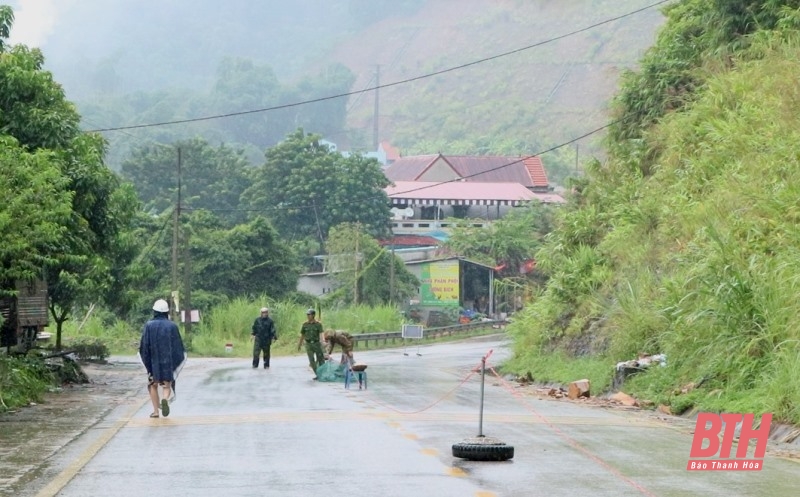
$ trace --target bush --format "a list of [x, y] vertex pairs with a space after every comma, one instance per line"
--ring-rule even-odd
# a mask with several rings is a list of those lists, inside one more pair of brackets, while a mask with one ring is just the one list
[[55, 378], [43, 361], [32, 357], [16, 357], [0, 356], [0, 412], [2, 412], [40, 400], [42, 394], [54, 385]]
[[105, 343], [98, 339], [94, 338], [81, 338], [70, 343], [69, 347], [81, 361], [86, 361], [105, 362], [111, 353]]
[[[82, 322], [69, 321], [65, 324], [63, 333], [65, 346], [72, 349], [75, 344], [84, 348], [91, 344], [101, 343], [108, 349], [102, 358], [90, 352], [88, 357], [96, 356], [100, 361], [112, 354], [120, 354], [124, 355], [135, 354], [138, 349], [141, 329], [146, 319], [140, 323], [130, 324], [115, 317], [109, 313], [101, 310], [97, 310]], [[82, 360], [92, 360], [87, 358]]]

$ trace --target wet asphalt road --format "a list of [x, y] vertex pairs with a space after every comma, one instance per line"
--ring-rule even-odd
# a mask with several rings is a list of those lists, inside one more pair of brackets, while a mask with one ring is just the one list
[[114, 409], [104, 420], [67, 447], [52, 462], [60, 470], [33, 494], [37, 497], [140, 496], [156, 497], [267, 496], [373, 496], [454, 497], [594, 495], [601, 496], [792, 496], [800, 494], [800, 463], [768, 456], [761, 472], [686, 472], [691, 436], [688, 432], [639, 413], [594, 408], [570, 402], [542, 400], [487, 373], [483, 434], [515, 446], [515, 458], [504, 462], [469, 461], [452, 457], [451, 445], [479, 434], [480, 375], [472, 371], [491, 348], [490, 364], [500, 364], [509, 353], [506, 343], [495, 337], [432, 346], [355, 353], [357, 361], [368, 363], [368, 389], [345, 389], [342, 383], [315, 383], [303, 356], [273, 358], [271, 370], [253, 370], [246, 359], [190, 359], [178, 382], [178, 397], [168, 418], [149, 419], [150, 406], [144, 394]]

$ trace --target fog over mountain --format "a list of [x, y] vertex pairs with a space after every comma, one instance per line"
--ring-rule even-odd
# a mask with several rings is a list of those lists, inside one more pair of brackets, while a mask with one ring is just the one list
[[[575, 137], [608, 121], [607, 105], [622, 70], [633, 66], [653, 40], [663, 17], [656, 7], [627, 15], [652, 3], [645, 0], [587, 0], [564, 2], [541, 0], [229, 0], [18, 0], [9, 2], [17, 13], [12, 40], [42, 47], [47, 65], [87, 119], [87, 128], [119, 126], [226, 113], [289, 103], [341, 87], [348, 77], [337, 65], [349, 70], [353, 81], [345, 91], [361, 91], [379, 83], [392, 85], [380, 90], [377, 128], [374, 92], [352, 96], [337, 110], [345, 116], [315, 127], [314, 117], [285, 113], [280, 119], [294, 121], [354, 149], [370, 149], [375, 139], [390, 141], [408, 152], [493, 153], [527, 153]], [[268, 77], [276, 78], [262, 98], [249, 98], [235, 104], [230, 100], [243, 86], [232, 87], [226, 99], [212, 98], [222, 79]], [[208, 127], [172, 127], [160, 140], [209, 132], [209, 138], [251, 143], [230, 131], [210, 132]], [[538, 46], [474, 65], [469, 64], [559, 37], [616, 17], [620, 19]], [[393, 83], [468, 64], [463, 68], [404, 84]], [[303, 91], [334, 70], [336, 81]], [[261, 149], [274, 138], [252, 145]], [[109, 136], [113, 146], [124, 138]], [[134, 132], [141, 137], [152, 138], [153, 134]], [[227, 59], [228, 73], [220, 69]], [[247, 60], [249, 66], [230, 60]], [[594, 140], [586, 139], [587, 150]]]
[[[319, 0], [229, 0], [224, 2], [204, 0], [80, 0], [19, 0], [11, 3], [17, 13], [16, 27], [29, 32], [29, 14], [35, 13], [41, 23], [39, 35], [31, 37], [45, 52], [47, 64], [67, 90], [70, 97], [77, 99], [91, 97], [99, 88], [120, 93], [176, 87], [203, 88], [211, 83], [220, 60], [227, 56], [248, 58], [271, 65], [280, 77], [293, 77], [315, 60], [336, 38], [346, 35], [359, 22], [349, 10], [356, 2], [327, 2]], [[113, 77], [115, 82], [111, 88], [107, 80]]]

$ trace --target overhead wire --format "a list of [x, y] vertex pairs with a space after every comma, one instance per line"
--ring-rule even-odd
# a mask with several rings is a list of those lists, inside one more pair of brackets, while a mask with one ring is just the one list
[[638, 14], [674, 0], [660, 0], [646, 6], [587, 26], [522, 47], [440, 70], [393, 82], [378, 85], [371, 88], [348, 92], [322, 97], [268, 107], [199, 117], [149, 123], [93, 129], [86, 132], [107, 132], [191, 123], [266, 112], [295, 107], [356, 95], [369, 91], [394, 87], [452, 72], [522, 52], [534, 48], [570, 37], [583, 32]]
[[174, 213], [176, 209], [174, 206], [166, 217], [165, 215], [165, 221], [162, 225], [158, 232], [153, 238], [151, 243], [134, 259], [133, 263], [137, 263], [143, 260], [154, 248], [158, 241], [160, 241], [162, 236]]
[[[118, 131], [132, 137], [138, 141], [145, 143], [142, 139], [128, 132], [126, 130], [191, 122], [263, 112], [312, 103], [352, 95], [363, 95], [366, 91], [395, 86], [453, 71], [500, 58], [568, 37], [642, 12], [671, 1], [672, 0], [660, 0], [660, 1], [615, 17], [610, 18], [591, 25], [520, 48], [498, 54], [461, 65], [395, 82], [364, 89], [358, 91], [273, 107], [197, 118], [157, 123], [109, 128], [99, 128], [86, 132]], [[599, 132], [623, 120], [623, 118], [608, 123], [567, 141], [546, 149], [487, 170], [481, 171], [473, 174], [393, 193], [392, 197], [437, 187], [441, 185], [460, 181], [506, 168], [527, 160], [559, 149], [574, 143]], [[315, 206], [291, 205], [286, 204], [256, 209], [216, 209], [208, 208], [202, 209], [212, 212], [263, 212], [310, 208]], [[195, 210], [188, 207], [186, 210]]]
[[549, 153], [574, 143], [606, 129], [616, 124], [625, 120], [625, 117], [615, 120], [572, 139], [539, 152], [531, 155], [525, 156], [511, 162], [472, 174], [463, 176], [450, 180], [441, 181], [430, 185], [426, 185], [399, 192], [395, 192], [391, 195], [400, 195], [436, 187], [445, 184], [462, 181], [473, 177], [496, 171], [544, 154]]
[[[606, 129], [618, 123], [623, 122], [626, 118], [624, 117], [607, 123], [601, 126], [572, 139], [536, 153], [519, 158], [501, 165], [472, 174], [459, 177], [451, 180], [447, 180], [402, 191], [392, 193], [392, 197], [432, 188], [445, 184], [459, 182], [477, 176], [485, 174], [509, 167], [535, 157], [558, 150]], [[260, 209], [217, 209], [205, 208], [197, 210], [206, 210], [210, 212], [260, 212], [312, 208], [312, 205], [279, 205]]]

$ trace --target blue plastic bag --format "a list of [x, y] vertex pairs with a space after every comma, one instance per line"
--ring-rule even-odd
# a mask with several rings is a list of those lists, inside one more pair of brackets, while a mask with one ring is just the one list
[[344, 382], [345, 378], [345, 364], [341, 364], [331, 360], [328, 360], [317, 368], [316, 373], [318, 382]]

